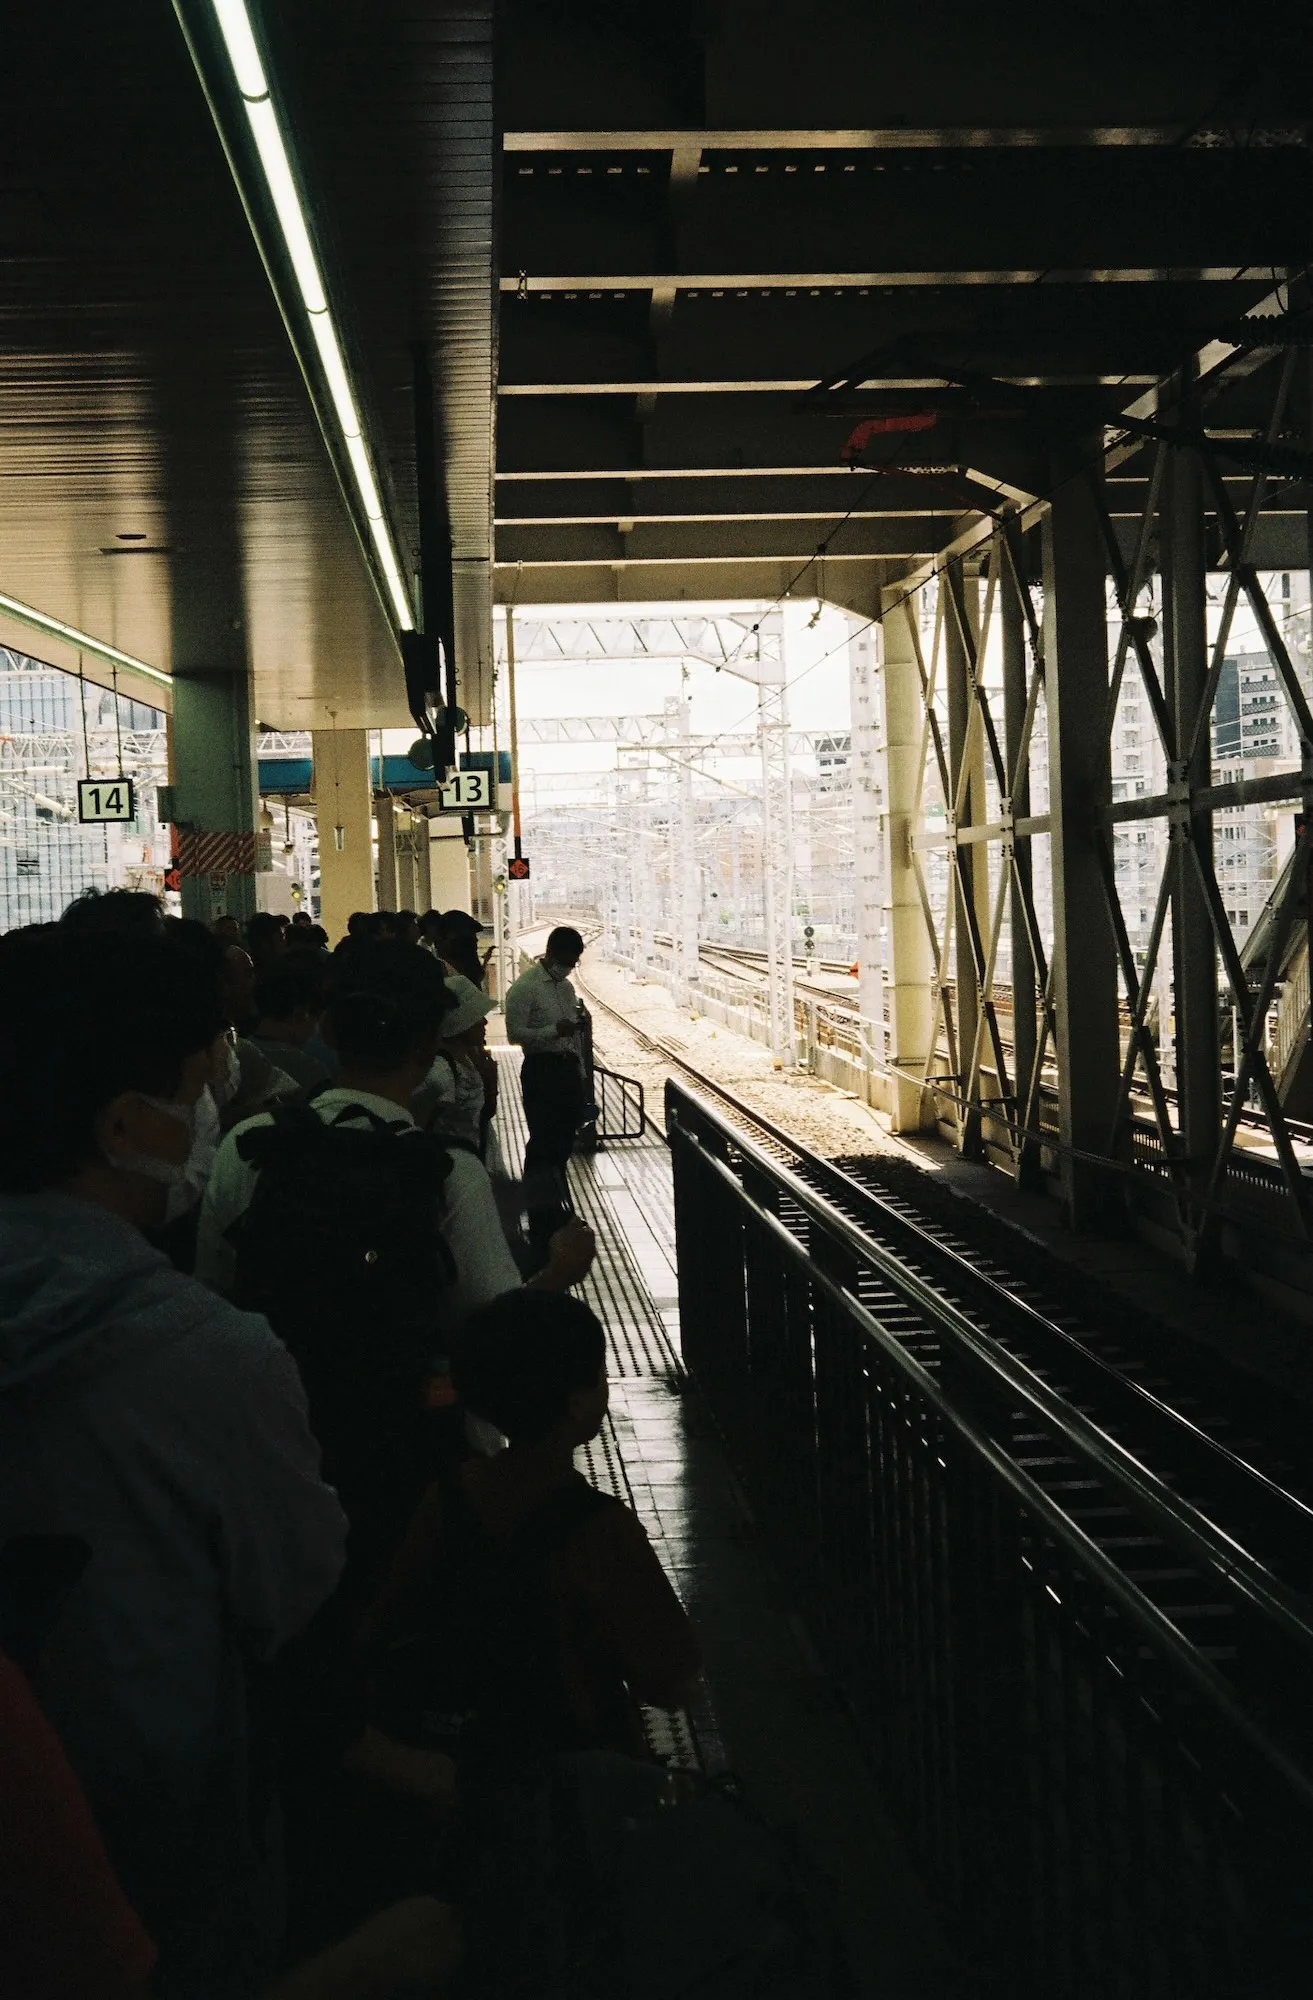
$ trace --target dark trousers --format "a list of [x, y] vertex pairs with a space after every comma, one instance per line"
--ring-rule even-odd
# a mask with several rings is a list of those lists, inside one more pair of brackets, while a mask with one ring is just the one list
[[522, 1096], [529, 1135], [524, 1164], [526, 1177], [543, 1169], [563, 1177], [584, 1110], [584, 1078], [577, 1060], [571, 1055], [532, 1052], [525, 1055], [521, 1073]]

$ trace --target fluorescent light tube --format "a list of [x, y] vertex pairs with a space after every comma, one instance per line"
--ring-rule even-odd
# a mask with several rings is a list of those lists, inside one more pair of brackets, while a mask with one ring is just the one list
[[165, 686], [172, 686], [172, 676], [60, 620], [42, 612], [0, 591], [0, 609], [22, 622], [73, 644], [79, 648]]
[[414, 618], [410, 600], [401, 573], [391, 537], [384, 522], [380, 519], [370, 521], [370, 530], [389, 589], [399, 624], [404, 631], [414, 630]]
[[268, 96], [256, 102], [246, 101], [245, 109], [306, 310], [312, 314], [326, 311], [327, 303], [317, 261], [312, 247], [274, 106]]
[[366, 516], [370, 523], [382, 523], [384, 519], [382, 504], [369, 455], [361, 436], [346, 436], [345, 444]]
[[413, 613], [385, 512], [359, 412], [273, 100], [245, 0], [212, 0], [215, 15], [229, 58], [320, 359], [340, 434], [401, 629], [414, 630]]
[[331, 314], [326, 311], [309, 314], [310, 323], [343, 435], [347, 437], [362, 435], [362, 427]]
[[213, 0], [214, 9], [240, 91], [248, 100], [268, 96], [269, 88], [244, 0]]

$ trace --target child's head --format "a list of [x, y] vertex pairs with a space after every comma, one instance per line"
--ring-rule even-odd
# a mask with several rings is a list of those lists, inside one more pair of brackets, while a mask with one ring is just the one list
[[446, 975], [446, 984], [450, 1000], [449, 1009], [443, 1021], [443, 1040], [448, 1048], [462, 1054], [473, 1053], [485, 1046], [487, 1017], [496, 1010], [496, 1003], [469, 979], [449, 971]]
[[605, 1334], [597, 1317], [579, 1298], [528, 1289], [504, 1294], [471, 1316], [463, 1329], [452, 1373], [457, 1391], [471, 1412], [496, 1426], [514, 1445], [535, 1445], [554, 1438], [574, 1446], [596, 1437], [606, 1413]]

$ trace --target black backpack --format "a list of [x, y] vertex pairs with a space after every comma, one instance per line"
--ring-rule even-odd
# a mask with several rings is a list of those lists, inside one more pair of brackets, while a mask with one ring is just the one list
[[[599, 1740], [582, 1736], [561, 1673], [560, 1616], [552, 1590], [552, 1558], [589, 1520], [622, 1504], [580, 1480], [545, 1499], [507, 1538], [489, 1535], [459, 1484], [445, 1497], [443, 1526], [419, 1603], [411, 1608], [403, 1632], [388, 1636], [377, 1652], [372, 1675], [372, 1719], [388, 1734], [424, 1748], [450, 1753], [475, 1784], [537, 1766], [542, 1760]], [[620, 1683], [600, 1723], [600, 1740], [625, 1747], [632, 1741], [634, 1710]]]
[[349, 1105], [330, 1124], [308, 1105], [276, 1108], [269, 1123], [253, 1126], [238, 1137], [238, 1152], [260, 1174], [250, 1207], [231, 1232], [236, 1254], [235, 1301], [265, 1315], [298, 1364], [327, 1479], [337, 1487], [350, 1523], [352, 1557], [373, 1568], [396, 1547], [426, 1486], [442, 1474], [457, 1435], [456, 1412], [433, 1407], [432, 1385], [447, 1374], [441, 1302], [455, 1270], [438, 1222], [452, 1144]]

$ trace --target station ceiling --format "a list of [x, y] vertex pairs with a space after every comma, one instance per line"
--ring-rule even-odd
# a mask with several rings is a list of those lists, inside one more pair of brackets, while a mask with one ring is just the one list
[[[465, 700], [478, 713], [491, 679], [491, 604], [817, 595], [856, 604], [934, 555], [999, 492], [1043, 493], [1054, 439], [1088, 436], [1271, 298], [1298, 307], [1313, 242], [1309, 21], [1287, 8], [1081, 4], [889, 10], [870, 1], [500, 0], [425, 0], [265, 0], [257, 12], [405, 568], [417, 566], [415, 353], [432, 373], [441, 542], [451, 544], [451, 612]], [[171, 673], [254, 663], [259, 717], [273, 727], [399, 725], [407, 719], [396, 635], [251, 196], [223, 80], [187, 47], [211, 0], [53, 0], [8, 17], [0, 103], [0, 591]], [[1305, 561], [1308, 489], [1291, 478], [1273, 489], [1257, 560]], [[1252, 357], [1229, 370], [1208, 420], [1237, 433], [1261, 427], [1266, 412]], [[0, 641], [76, 666], [76, 650], [0, 614]], [[1113, 512], [1129, 521], [1144, 493], [1144, 466], [1132, 451], [1114, 468]], [[1307, 369], [1302, 365], [1287, 424], [1308, 440]]]
[[[1290, 17], [1185, 6], [940, 7], [931, 15], [844, 0], [819, 10], [779, 0], [652, 8], [507, 0], [498, 52], [503, 129], [496, 543], [498, 595], [533, 601], [816, 593], [871, 609], [878, 587], [937, 554], [994, 489], [1044, 494], [1053, 444], [1089, 435], [1237, 322], [1309, 259], [1313, 230], [1306, 79], [1290, 68]], [[1303, 561], [1306, 491], [1286, 488], [1268, 553]], [[1141, 452], [1118, 465], [1112, 511], [1129, 525], [1146, 490]], [[1239, 387], [1222, 419], [1233, 428], [1262, 421]]]

